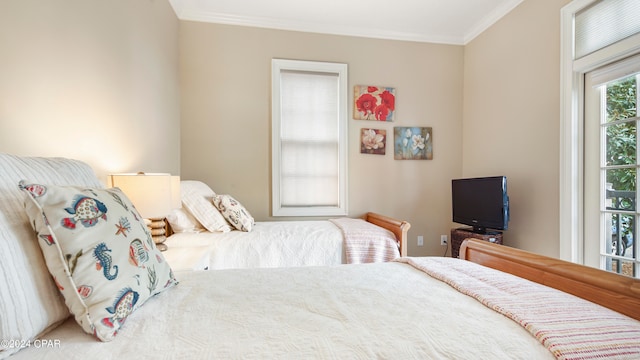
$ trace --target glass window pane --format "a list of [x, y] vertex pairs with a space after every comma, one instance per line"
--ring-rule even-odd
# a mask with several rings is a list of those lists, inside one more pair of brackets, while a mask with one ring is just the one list
[[311, 143], [289, 142], [282, 142], [281, 167], [281, 173], [285, 175], [296, 174], [326, 176], [324, 175], [338, 176], [339, 160], [339, 143]]
[[606, 126], [606, 157], [605, 162], [606, 166], [619, 165], [635, 165], [637, 156], [636, 155], [637, 134], [636, 121], [632, 121]]
[[620, 260], [607, 260], [610, 261], [610, 266], [607, 270], [614, 272], [619, 273], [623, 275], [633, 277], [635, 276], [634, 271], [634, 263], [630, 261]]
[[637, 116], [636, 106], [637, 104], [637, 91], [636, 76], [635, 75], [616, 81], [611, 82], [607, 84], [607, 97], [606, 102], [607, 122], [622, 120], [635, 117]]
[[324, 177], [318, 176], [313, 177], [297, 176], [291, 177], [285, 176], [282, 179], [282, 186], [288, 190], [282, 194], [282, 207], [293, 207], [304, 206], [308, 207], [319, 206], [339, 206], [339, 198], [338, 193], [339, 181], [338, 177], [332, 177], [328, 176]]
[[615, 213], [611, 215], [611, 225], [610, 232], [607, 233], [607, 241], [605, 249], [605, 253], [609, 255], [614, 255], [626, 257], [633, 259], [633, 246], [635, 230], [635, 216], [626, 214]]
[[281, 126], [283, 139], [293, 139], [309, 141], [338, 141], [338, 123], [339, 113], [338, 109], [339, 95], [339, 79], [336, 74], [289, 71], [282, 71], [281, 76]]
[[607, 191], [613, 190], [616, 191], [629, 191], [636, 192], [636, 168], [623, 168], [621, 169], [610, 169], [606, 170]]

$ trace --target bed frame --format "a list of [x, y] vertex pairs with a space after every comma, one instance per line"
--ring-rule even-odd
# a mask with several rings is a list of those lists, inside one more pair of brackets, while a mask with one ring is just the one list
[[401, 257], [407, 257], [407, 240], [408, 231], [411, 226], [407, 221], [403, 221], [399, 220], [383, 215], [371, 212], [369, 212], [364, 215], [363, 219], [371, 223], [386, 229], [392, 232], [395, 236], [398, 242]]
[[465, 239], [460, 250], [460, 258], [515, 275], [580, 297], [636, 319], [640, 321], [640, 280], [586, 266], [544, 256], [521, 250], [476, 239]]

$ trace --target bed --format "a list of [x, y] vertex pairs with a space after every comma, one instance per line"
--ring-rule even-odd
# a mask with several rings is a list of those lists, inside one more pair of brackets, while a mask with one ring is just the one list
[[[269, 221], [255, 222], [247, 209], [237, 200], [229, 195], [216, 194], [208, 185], [200, 181], [187, 180], [181, 182], [182, 208], [173, 210], [167, 219], [169, 237], [164, 243], [169, 249], [167, 256], [173, 259], [177, 248], [183, 254], [191, 250], [195, 254], [185, 257], [200, 260], [206, 256], [208, 269], [314, 266], [324, 266], [348, 263], [361, 263], [389, 261], [397, 257], [407, 255], [407, 234], [410, 226], [408, 222], [371, 212], [367, 213], [361, 218], [338, 218], [326, 220], [292, 221]], [[177, 268], [189, 268], [191, 264], [174, 263]]]
[[[233, 358], [479, 358], [503, 359], [604, 358], [631, 359], [640, 357], [640, 280], [634, 279], [470, 238], [462, 243], [460, 259], [437, 257], [402, 257], [390, 262], [328, 266], [165, 272], [166, 264], [150, 239], [142, 239], [142, 247], [129, 247], [127, 243], [137, 244], [133, 231], [145, 228], [132, 222], [123, 253], [105, 237], [113, 262], [106, 266], [92, 253], [86, 267], [83, 257], [50, 257], [67, 253], [66, 227], [97, 232], [99, 226], [108, 224], [109, 234], [123, 230], [109, 222], [123, 219], [115, 208], [128, 203], [117, 191], [100, 189], [87, 164], [66, 159], [22, 158], [0, 154], [0, 237], [0, 358], [21, 359], [72, 359], [181, 358], [188, 359]], [[91, 332], [75, 312], [74, 301], [88, 302], [85, 273], [95, 274], [102, 285], [127, 281], [127, 293], [116, 292], [113, 296], [135, 300], [115, 303], [106, 322], [97, 314], [103, 304], [90, 312], [95, 321]], [[97, 209], [108, 209], [92, 217], [66, 216], [67, 209], [78, 214], [78, 206], [61, 210], [62, 221], [52, 221], [55, 214], [46, 204], [46, 199], [68, 188], [71, 183], [75, 192], [89, 190]], [[117, 272], [121, 275], [128, 270], [155, 274], [163, 278], [155, 289], [159, 291], [143, 300], [145, 276], [128, 276], [104, 280]], [[64, 271], [55, 273], [49, 262], [63, 259]], [[118, 330], [102, 341], [105, 327]], [[56, 234], [43, 237], [42, 225]], [[32, 181], [15, 185], [26, 177]], [[40, 216], [49, 220], [40, 225]], [[38, 203], [43, 213], [34, 211]], [[85, 237], [80, 243], [94, 241]]]

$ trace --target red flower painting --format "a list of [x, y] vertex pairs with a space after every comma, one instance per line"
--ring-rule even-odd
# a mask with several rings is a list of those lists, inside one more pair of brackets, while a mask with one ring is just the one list
[[387, 121], [388, 115], [389, 117], [390, 110], [386, 105], [382, 104], [378, 106], [377, 106], [374, 111], [375, 117], [376, 120], [381, 121]]
[[394, 111], [395, 109], [395, 98], [394, 94], [393, 94], [387, 90], [384, 90], [380, 95], [381, 100], [381, 104], [385, 105], [390, 111]]
[[356, 106], [358, 111], [367, 114], [373, 113], [377, 105], [378, 100], [375, 97], [368, 93], [360, 95], [356, 101]]
[[366, 86], [358, 85], [354, 87], [354, 119], [359, 120], [393, 121], [393, 117], [395, 113], [395, 88], [376, 86]]

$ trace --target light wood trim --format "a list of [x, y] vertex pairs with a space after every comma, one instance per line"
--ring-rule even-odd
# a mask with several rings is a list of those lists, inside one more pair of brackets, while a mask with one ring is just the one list
[[408, 231], [412, 225], [406, 221], [398, 220], [387, 216], [371, 212], [365, 213], [364, 219], [369, 222], [376, 225], [384, 228], [394, 233], [399, 244], [400, 250], [400, 254], [403, 258], [407, 256], [407, 250], [408, 238], [407, 240]]
[[460, 258], [515, 275], [580, 297], [636, 319], [640, 320], [640, 280], [590, 267], [536, 254], [522, 250], [475, 239], [465, 239], [460, 250]]

